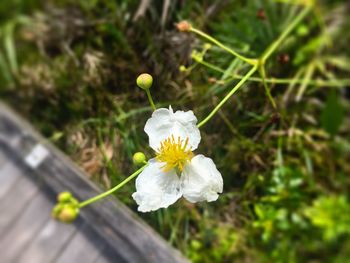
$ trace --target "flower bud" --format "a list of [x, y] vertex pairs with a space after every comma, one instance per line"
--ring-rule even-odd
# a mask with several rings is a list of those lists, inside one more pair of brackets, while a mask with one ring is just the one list
[[146, 73], [144, 73], [139, 75], [136, 81], [138, 87], [145, 90], [150, 89], [153, 83], [153, 78], [150, 74]]
[[53, 218], [57, 219], [58, 217], [58, 216], [62, 210], [64, 206], [61, 204], [57, 204], [52, 210], [51, 214]]
[[203, 46], [204, 49], [207, 50], [211, 49], [212, 47], [213, 46], [209, 43], [205, 43]]
[[65, 192], [61, 192], [58, 196], [57, 199], [59, 203], [63, 203], [68, 202], [71, 200], [72, 196], [72, 194], [70, 192], [66, 191]]
[[79, 201], [75, 198], [73, 196], [70, 200], [70, 204], [75, 205], [73, 206], [78, 206], [79, 205]]
[[196, 250], [200, 250], [198, 249], [202, 248], [202, 246], [201, 242], [200, 242], [197, 240], [192, 240], [191, 243], [190, 242], [192, 248]]
[[79, 213], [79, 209], [70, 205], [65, 205], [60, 212], [57, 217], [58, 220], [65, 223], [72, 223], [77, 217]]
[[144, 153], [140, 152], [136, 152], [133, 156], [133, 163], [136, 165], [140, 165], [145, 163], [146, 161], [146, 155], [145, 157]]
[[203, 54], [202, 54], [196, 50], [193, 50], [191, 54], [191, 56], [194, 60], [198, 62], [202, 62], [203, 60]]
[[182, 21], [176, 24], [177, 29], [181, 32], [189, 32], [191, 28], [192, 27], [190, 23], [186, 21]]
[[296, 29], [296, 33], [297, 33], [299, 37], [303, 37], [308, 35], [310, 31], [307, 25], [303, 24], [302, 24]]
[[187, 70], [186, 66], [182, 65], [179, 67], [179, 71], [182, 72], [186, 72]]

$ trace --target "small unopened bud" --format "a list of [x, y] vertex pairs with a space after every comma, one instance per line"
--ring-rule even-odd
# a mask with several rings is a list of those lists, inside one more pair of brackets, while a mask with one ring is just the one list
[[202, 62], [203, 60], [203, 54], [202, 54], [196, 50], [193, 50], [191, 54], [191, 56], [194, 60], [198, 62]]
[[136, 152], [133, 156], [133, 161], [135, 165], [140, 165], [145, 163], [146, 161], [146, 155], [145, 157], [144, 153], [140, 152]]
[[71, 200], [72, 196], [72, 194], [70, 192], [66, 191], [65, 192], [61, 192], [58, 196], [57, 198], [58, 202], [62, 203], [69, 202]]
[[186, 66], [182, 65], [179, 67], [179, 71], [182, 72], [186, 72], [187, 70]]
[[203, 46], [203, 48], [206, 50], [210, 50], [208, 49], [212, 48], [212, 45], [209, 43], [205, 43]]
[[198, 249], [202, 248], [202, 243], [197, 240], [192, 240], [191, 243], [190, 242], [192, 248], [196, 250], [200, 250]]
[[139, 75], [136, 81], [138, 87], [140, 87], [142, 89], [146, 90], [150, 89], [153, 83], [153, 78], [150, 74], [146, 73], [144, 73]]
[[62, 210], [64, 206], [65, 205], [59, 204], [58, 204], [52, 209], [52, 213], [51, 214], [53, 218], [57, 219], [58, 217], [58, 216]]
[[65, 223], [72, 223], [77, 217], [79, 213], [79, 209], [76, 208], [72, 206], [68, 205], [66, 206], [64, 206], [60, 212], [57, 217], [58, 220]]
[[308, 35], [310, 31], [307, 25], [303, 24], [302, 24], [297, 28], [296, 33], [297, 33], [299, 37], [303, 37]]
[[181, 32], [189, 32], [191, 28], [192, 27], [190, 23], [186, 21], [182, 21], [176, 24], [177, 29]]
[[70, 201], [70, 205], [71, 204], [75, 206], [78, 206], [79, 204], [79, 202], [76, 198], [72, 197]]

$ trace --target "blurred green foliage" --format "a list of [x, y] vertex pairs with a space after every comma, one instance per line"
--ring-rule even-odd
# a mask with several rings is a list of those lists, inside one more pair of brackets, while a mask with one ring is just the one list
[[347, 200], [346, 196], [321, 196], [313, 202], [312, 206], [305, 209], [305, 214], [310, 220], [313, 225], [323, 230], [323, 238], [328, 241], [333, 240], [342, 235], [350, 233], [349, 223], [350, 225], [350, 205]]
[[[139, 1], [107, 0], [25, 0], [0, 2], [0, 95], [35, 124], [42, 132], [75, 160], [98, 183], [107, 188], [119, 182], [134, 169], [131, 156], [137, 151], [144, 151], [148, 157], [153, 156], [142, 128], [151, 111], [145, 94], [136, 87], [135, 80], [139, 73], [147, 71], [154, 76], [153, 96], [158, 106], [172, 105], [176, 109], [192, 109], [201, 120], [238, 81], [231, 75], [243, 75], [247, 66], [224, 51], [192, 35], [177, 32], [173, 24], [184, 19], [246, 56], [258, 57], [303, 8], [288, 1], [208, 1], [171, 1], [168, 8], [163, 7], [166, 1], [154, 1], [144, 10], [140, 10]], [[350, 156], [349, 81], [344, 81], [350, 73], [350, 32], [349, 5], [346, 0], [319, 1], [313, 11], [285, 40], [266, 65], [267, 78], [288, 79], [284, 84], [268, 83], [277, 107], [275, 111], [266, 97], [263, 85], [258, 81], [249, 81], [201, 131], [203, 140], [199, 150], [214, 159], [224, 178], [224, 192], [217, 202], [192, 205], [184, 201], [164, 210], [142, 215], [159, 233], [194, 262], [349, 262], [350, 254], [349, 190]], [[117, 193], [117, 197], [135, 210], [135, 203], [130, 197], [135, 187], [131, 184]], [[221, 70], [202, 66], [196, 59], [210, 63]], [[186, 70], [179, 73], [179, 66]]]
[[339, 99], [339, 97], [336, 92], [333, 91], [328, 95], [325, 106], [322, 112], [321, 119], [321, 123], [323, 127], [328, 133], [332, 135], [336, 135], [343, 121], [344, 117], [344, 110]]

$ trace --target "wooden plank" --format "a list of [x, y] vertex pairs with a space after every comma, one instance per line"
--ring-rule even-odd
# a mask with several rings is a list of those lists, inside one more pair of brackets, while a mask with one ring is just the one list
[[[69, 225], [60, 223], [54, 220], [48, 220], [46, 224], [42, 227], [35, 237], [29, 244], [27, 247], [22, 250], [17, 261], [15, 262], [22, 263], [35, 262], [40, 263], [51, 262], [60, 252], [67, 244], [68, 241], [73, 238], [77, 231], [77, 227], [79, 226], [79, 220], [77, 224]], [[49, 210], [45, 212], [49, 213]]]
[[[80, 219], [88, 224], [95, 233], [104, 240], [106, 244], [110, 249], [105, 251], [112, 251], [115, 261], [134, 262], [177, 262], [187, 262], [187, 260], [177, 251], [172, 248], [152, 229], [146, 224], [142, 220], [114, 198], [109, 198], [86, 208], [82, 209]], [[49, 155], [34, 169], [37, 176], [37, 180], [43, 181], [52, 193], [57, 193], [63, 190], [69, 190], [80, 200], [86, 199], [100, 193], [100, 190], [91, 182], [87, 178], [83, 172], [60, 152], [49, 144], [26, 123], [5, 106], [0, 104], [0, 135], [6, 139], [1, 142], [9, 141], [13, 150], [18, 156], [18, 160], [23, 159], [27, 156], [38, 143], [44, 145], [49, 151]], [[47, 239], [43, 244], [42, 249], [51, 249], [50, 245], [45, 248], [44, 243], [51, 243]], [[40, 253], [32, 248], [29, 251]], [[40, 245], [42, 243], [37, 241], [35, 242]]]
[[[21, 178], [11, 185], [11, 187], [6, 194], [4, 199], [4, 195], [0, 201], [0, 211], [2, 211], [0, 218], [0, 236], [4, 235], [6, 232], [10, 230], [11, 226], [19, 217], [21, 213], [26, 207], [32, 198], [37, 194], [39, 189], [37, 185], [36, 185], [29, 179], [21, 175]], [[20, 171], [12, 169], [8, 172], [11, 174], [20, 174]]]
[[0, 147], [0, 169], [5, 165], [8, 160], [8, 159], [5, 155], [1, 149]]
[[102, 255], [98, 258], [97, 258], [95, 262], [93, 263], [108, 263], [113, 262], [109, 260]]
[[43, 193], [36, 195], [34, 199], [30, 202], [19, 218], [17, 222], [11, 226], [11, 229], [6, 234], [1, 236], [0, 241], [0, 250], [1, 258], [3, 262], [14, 262], [23, 250], [35, 237], [40, 230], [51, 218], [49, 212], [52, 204]]
[[[81, 217], [86, 221], [91, 223], [96, 232], [105, 237], [108, 243], [118, 251], [119, 257], [124, 259], [127, 262], [179, 262], [177, 258], [164, 252], [169, 250], [168, 244], [163, 241], [156, 233], [142, 222], [123, 205], [112, 198], [108, 198], [82, 210]], [[55, 178], [55, 180], [50, 180], [49, 184], [61, 182], [62, 185], [57, 187], [61, 190], [67, 189], [73, 192], [81, 200], [97, 194], [97, 192], [91, 193], [91, 189], [83, 181], [81, 177], [73, 177], [68, 179], [64, 178], [74, 173], [74, 171], [68, 167], [58, 158], [48, 158], [40, 167], [40, 173], [52, 175], [51, 179]]]
[[5, 165], [0, 168], [0, 202], [4, 197], [8, 192], [9, 192], [16, 182], [17, 181], [21, 178], [21, 174], [22, 172], [11, 162], [7, 162]]
[[103, 244], [99, 242], [100, 248], [90, 241], [96, 237], [87, 224], [84, 224], [66, 246], [64, 250], [60, 253], [55, 261], [56, 263], [79, 262], [90, 263], [94, 263], [99, 256], [100, 252], [103, 248]]
[[[27, 250], [29, 246], [35, 247], [30, 250], [22, 261], [31, 262], [47, 262], [50, 258], [51, 255], [45, 252], [40, 242], [34, 242], [34, 245], [32, 244], [38, 234], [42, 231], [42, 227], [49, 223], [47, 222], [52, 220], [50, 214], [53, 204], [44, 193], [41, 192], [30, 202], [19, 218], [8, 230], [5, 235], [1, 235], [0, 242], [0, 252], [2, 262], [17, 262], [22, 252]], [[76, 232], [73, 239], [63, 244], [63, 250], [57, 245], [57, 252], [58, 262], [94, 262], [99, 255], [101, 247], [105, 245], [103, 240], [97, 243], [101, 246], [100, 247], [90, 241], [97, 238], [94, 232], [92, 232], [85, 223], [85, 227]], [[38, 261], [37, 249], [45, 254], [40, 256], [43, 261]], [[55, 237], [51, 237], [52, 240], [56, 240], [56, 234]]]

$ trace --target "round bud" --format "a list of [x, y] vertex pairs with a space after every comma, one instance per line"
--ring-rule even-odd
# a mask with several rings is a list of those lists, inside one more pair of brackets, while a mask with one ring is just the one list
[[138, 87], [145, 90], [150, 89], [153, 83], [153, 78], [150, 74], [146, 73], [144, 73], [139, 75], [136, 81]]
[[198, 62], [202, 62], [203, 60], [203, 54], [202, 54], [196, 50], [193, 50], [191, 54], [191, 56], [194, 60]]
[[57, 198], [58, 202], [62, 203], [69, 202], [72, 197], [72, 194], [70, 192], [66, 191], [65, 192], [61, 192], [58, 196]]
[[297, 36], [303, 37], [308, 35], [310, 31], [307, 25], [303, 24], [302, 24], [297, 28], [296, 33], [299, 35]]
[[75, 206], [78, 206], [79, 204], [79, 202], [76, 198], [72, 197], [70, 201], [70, 205], [71, 204]]
[[186, 21], [182, 21], [176, 24], [177, 29], [181, 32], [189, 32], [191, 28], [192, 27], [190, 23]]
[[58, 216], [62, 210], [63, 209], [63, 205], [61, 204], [57, 204], [52, 210], [51, 214], [53, 218], [57, 219], [58, 217]]
[[179, 71], [182, 72], [186, 72], [187, 70], [186, 66], [182, 65], [179, 67]]
[[76, 208], [72, 206], [66, 205], [68, 206], [63, 207], [57, 218], [60, 221], [66, 223], [72, 223], [77, 217], [79, 213], [79, 210]]
[[190, 242], [192, 248], [196, 250], [200, 250], [198, 249], [202, 248], [202, 246], [201, 242], [200, 242], [197, 240], [192, 240], [191, 243]]
[[139, 165], [144, 164], [145, 161], [146, 163], [146, 155], [145, 157], [144, 153], [140, 152], [136, 152], [133, 156], [133, 161], [135, 165]]
[[212, 48], [212, 45], [209, 43], [205, 43], [203, 46], [204, 49], [207, 50]]

